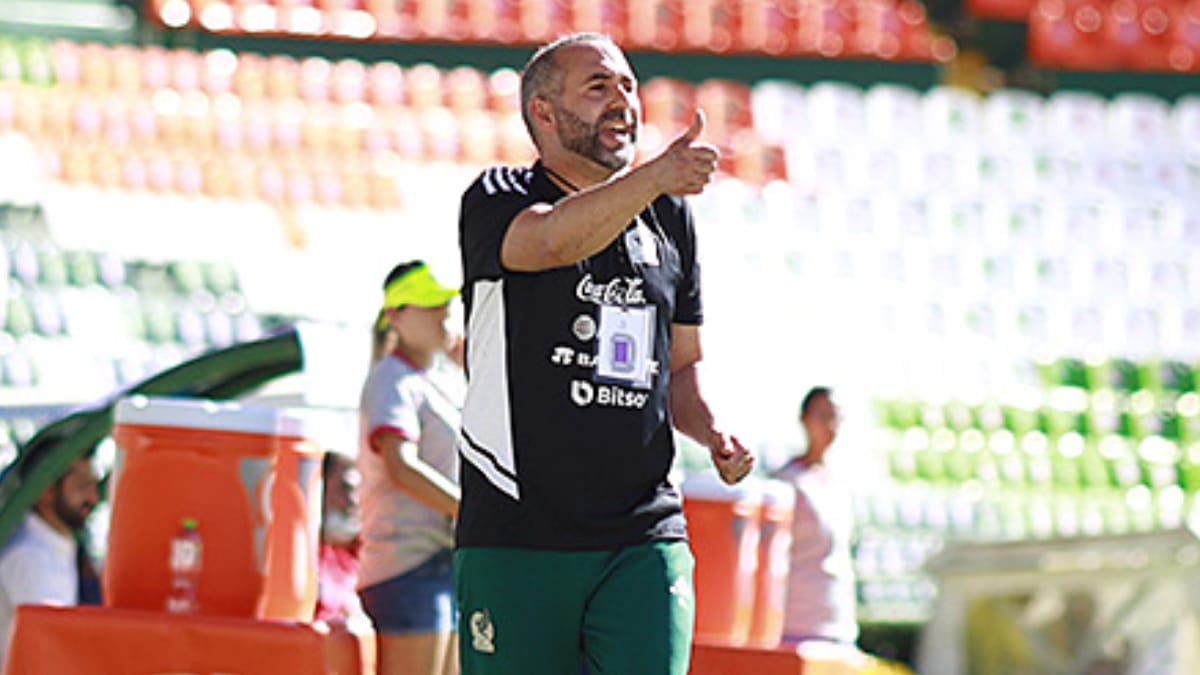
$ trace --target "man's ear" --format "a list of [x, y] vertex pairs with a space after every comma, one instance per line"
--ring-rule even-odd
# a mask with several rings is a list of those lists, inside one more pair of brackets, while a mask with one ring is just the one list
[[530, 108], [531, 118], [540, 124], [542, 123], [549, 124], [553, 124], [554, 120], [554, 111], [553, 106], [547, 99], [540, 97], [533, 97], [530, 101]]

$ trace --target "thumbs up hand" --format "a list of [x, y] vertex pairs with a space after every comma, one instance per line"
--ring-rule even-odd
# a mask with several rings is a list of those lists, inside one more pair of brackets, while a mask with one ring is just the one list
[[716, 169], [719, 156], [718, 150], [710, 144], [697, 141], [703, 132], [705, 125], [705, 118], [702, 110], [697, 109], [690, 126], [682, 132], [657, 156], [648, 162], [654, 169], [654, 176], [662, 193], [676, 195], [690, 195], [699, 194], [711, 180], [711, 176]]

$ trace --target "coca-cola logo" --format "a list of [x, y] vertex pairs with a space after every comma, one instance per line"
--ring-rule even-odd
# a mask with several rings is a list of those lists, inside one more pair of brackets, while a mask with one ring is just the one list
[[645, 294], [642, 286], [643, 282], [642, 278], [618, 277], [603, 283], [598, 283], [593, 280], [591, 273], [587, 273], [580, 281], [576, 290], [578, 298], [582, 301], [600, 305], [615, 305], [626, 306], [646, 304]]

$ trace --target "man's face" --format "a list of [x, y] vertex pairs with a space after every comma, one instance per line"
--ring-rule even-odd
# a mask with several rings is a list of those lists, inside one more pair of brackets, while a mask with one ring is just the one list
[[635, 157], [637, 136], [641, 113], [636, 80], [626, 59], [616, 48], [602, 44], [587, 43], [563, 49], [558, 55], [561, 71], [561, 93], [550, 102], [554, 108], [557, 134], [563, 147], [616, 172], [630, 165]]
[[87, 517], [99, 501], [98, 476], [90, 461], [85, 459], [76, 461], [54, 488], [53, 510], [56, 517], [71, 530], [78, 530], [85, 525]]
[[330, 459], [329, 472], [325, 478], [322, 532], [326, 541], [342, 544], [355, 540], [361, 530], [361, 511], [359, 495], [361, 476], [353, 461], [340, 455], [335, 455]]

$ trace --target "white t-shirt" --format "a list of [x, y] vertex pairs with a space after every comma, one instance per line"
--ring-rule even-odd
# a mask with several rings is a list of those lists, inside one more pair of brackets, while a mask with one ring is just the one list
[[387, 355], [373, 365], [365, 382], [360, 403], [360, 431], [358, 465], [363, 478], [360, 495], [363, 511], [363, 543], [361, 548], [358, 587], [365, 588], [409, 571], [440, 551], [453, 547], [453, 527], [447, 517], [407, 495], [391, 481], [382, 457], [370, 447], [369, 438], [382, 430], [393, 432], [418, 445], [418, 457], [451, 480], [458, 481], [458, 461], [456, 445], [464, 383], [461, 378], [442, 371], [422, 371], [396, 355]]
[[57, 532], [39, 516], [31, 512], [25, 515], [24, 520], [0, 554], [0, 665], [6, 660], [14, 624], [17, 606], [25, 604], [72, 606], [78, 602], [78, 574], [76, 558], [77, 543], [73, 537]]
[[852, 643], [858, 638], [855, 577], [851, 551], [851, 540], [853, 528], [853, 506], [850, 492], [825, 465], [815, 465], [806, 469], [794, 461], [779, 471], [776, 476], [791, 483], [796, 489], [792, 531], [793, 537], [783, 633], [785, 639], [798, 640], [813, 638]]

